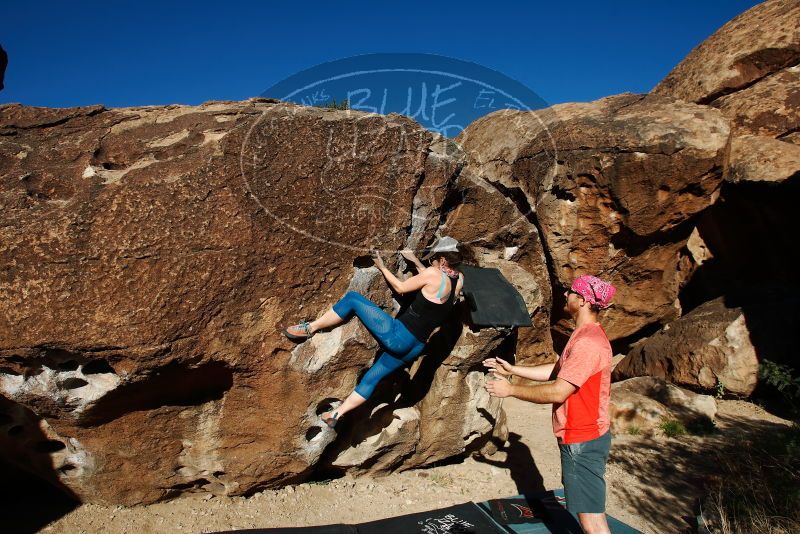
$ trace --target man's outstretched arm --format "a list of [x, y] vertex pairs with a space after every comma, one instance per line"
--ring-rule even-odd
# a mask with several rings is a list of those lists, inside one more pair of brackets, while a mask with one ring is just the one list
[[545, 364], [534, 366], [513, 365], [499, 357], [488, 358], [483, 361], [484, 366], [490, 369], [498, 375], [507, 376], [514, 375], [531, 380], [542, 382], [549, 381], [555, 379], [554, 373], [555, 363]]
[[548, 404], [552, 403], [559, 404], [563, 402], [572, 394], [577, 390], [577, 387], [563, 379], [557, 377], [554, 382], [540, 385], [531, 385], [527, 386], [512, 384], [505, 378], [499, 377], [496, 379], [487, 381], [485, 388], [489, 392], [491, 396], [501, 398], [510, 396], [530, 402], [541, 404]]

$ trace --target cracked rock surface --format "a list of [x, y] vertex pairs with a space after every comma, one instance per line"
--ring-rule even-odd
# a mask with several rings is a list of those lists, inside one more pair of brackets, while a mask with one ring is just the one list
[[665, 97], [625, 94], [583, 104], [564, 104], [533, 112], [502, 110], [476, 120], [458, 137], [468, 157], [467, 169], [507, 192], [515, 191], [514, 198], [529, 209], [527, 220], [541, 238], [544, 256], [548, 257], [555, 301], [577, 275], [593, 272], [610, 280], [619, 287], [614, 306], [603, 321], [611, 339], [624, 338], [655, 322], [666, 322], [680, 316], [678, 293], [688, 274], [680, 256], [692, 229], [686, 222], [713, 203], [720, 185], [730, 126], [718, 110]]

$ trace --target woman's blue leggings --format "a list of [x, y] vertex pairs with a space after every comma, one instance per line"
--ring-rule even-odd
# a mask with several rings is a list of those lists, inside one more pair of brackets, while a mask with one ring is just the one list
[[410, 333], [403, 323], [392, 317], [365, 297], [357, 292], [349, 291], [333, 307], [333, 311], [345, 321], [349, 320], [353, 315], [357, 316], [377, 341], [383, 350], [375, 363], [367, 372], [355, 388], [356, 393], [366, 399], [370, 397], [379, 381], [394, 371], [411, 362], [421, 353], [426, 345]]

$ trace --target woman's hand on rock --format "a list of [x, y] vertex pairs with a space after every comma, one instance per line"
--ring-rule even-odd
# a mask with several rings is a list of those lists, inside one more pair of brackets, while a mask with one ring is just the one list
[[404, 249], [406, 250], [401, 250], [400, 253], [404, 259], [413, 263], [416, 263], [417, 259], [413, 251], [409, 249]]
[[375, 264], [379, 269], [384, 269], [385, 265], [382, 258], [380, 254], [377, 250], [373, 249], [371, 252], [372, 257]]

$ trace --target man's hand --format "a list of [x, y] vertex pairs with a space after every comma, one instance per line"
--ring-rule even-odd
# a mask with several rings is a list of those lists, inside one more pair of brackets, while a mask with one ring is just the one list
[[507, 376], [516, 374], [515, 366], [504, 360], [500, 358], [489, 358], [483, 361], [484, 366], [488, 368], [498, 375]]
[[486, 383], [485, 388], [492, 397], [504, 398], [510, 396], [513, 390], [513, 385], [505, 378], [495, 374], [495, 378], [489, 378]]

